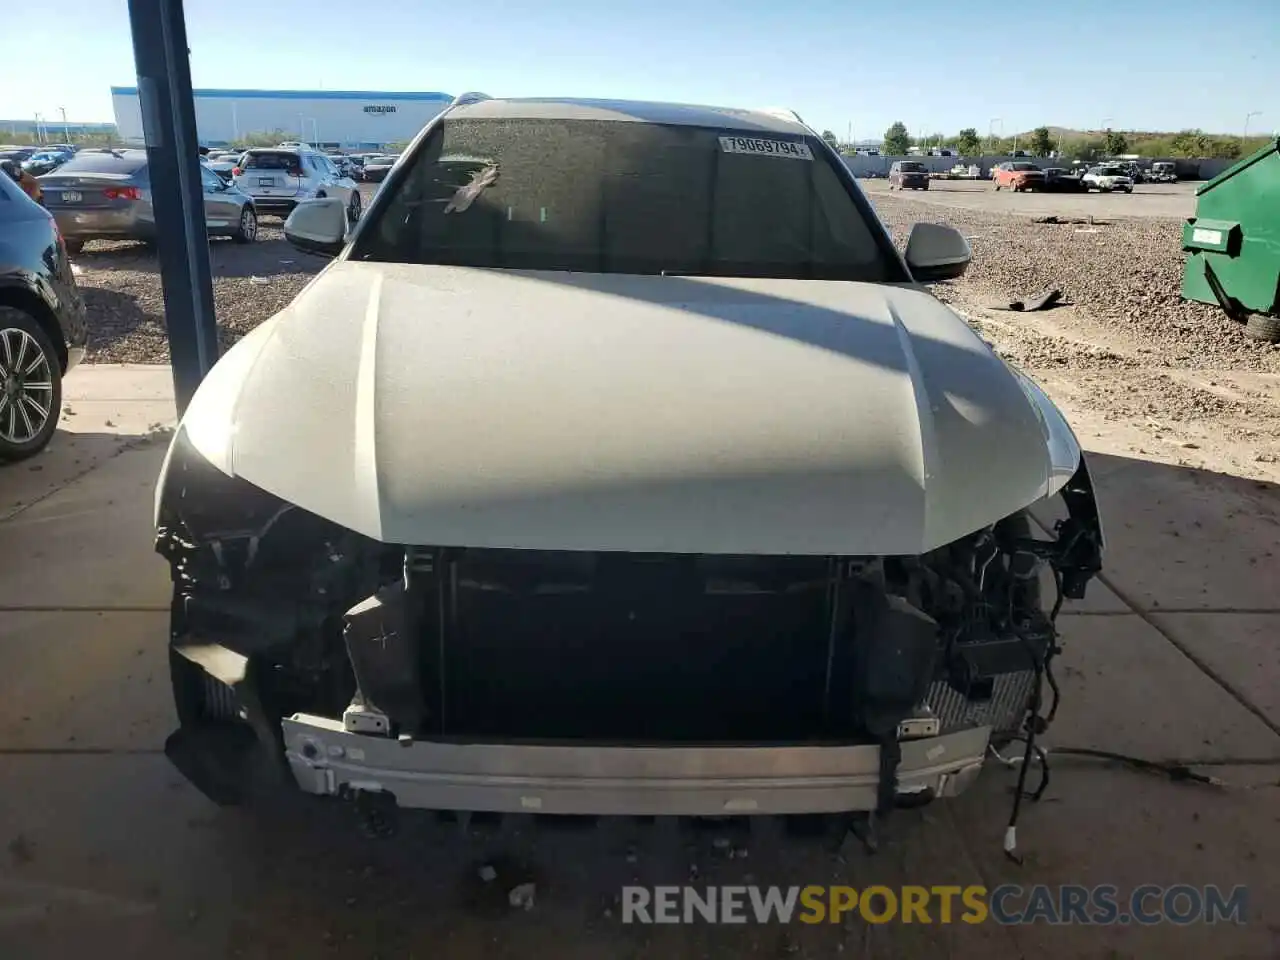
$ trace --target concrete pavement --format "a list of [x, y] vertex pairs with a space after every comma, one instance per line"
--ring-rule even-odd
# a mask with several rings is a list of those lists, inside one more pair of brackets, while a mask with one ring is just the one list
[[[1277, 554], [1280, 550], [1280, 494], [1269, 485], [1100, 453], [1093, 460], [1109, 538], [1106, 579], [1061, 620], [1066, 651], [1057, 669], [1065, 698], [1050, 743], [1216, 762], [1213, 771], [1240, 788], [1220, 791], [1060, 757], [1045, 802], [1025, 806], [1019, 840], [1028, 862], [1017, 868], [1000, 854], [1012, 775], [995, 766], [959, 801], [894, 816], [879, 854], [834, 849], [840, 837], [787, 837], [775, 821], [756, 821], [730, 845], [749, 854], [731, 859], [711, 841], [734, 826], [694, 831], [672, 822], [608, 821], [582, 832], [511, 817], [492, 832], [415, 816], [392, 845], [363, 841], [340, 805], [317, 803], [258, 813], [214, 809], [169, 768], [159, 749], [172, 723], [165, 655], [168, 572], [151, 550], [151, 496], [173, 414], [167, 368], [86, 367], [69, 377], [62, 429], [45, 456], [0, 471], [0, 655], [5, 666], [0, 712], [0, 898], [0, 957], [60, 958], [101, 953], [150, 957], [739, 957], [1275, 957], [1280, 949], [1280, 815], [1275, 788], [1243, 789], [1280, 777]], [[623, 926], [614, 897], [624, 883], [703, 884], [1031, 883], [1250, 885], [1250, 921], [1246, 926], [974, 927], [963, 925]], [[526, 878], [537, 883], [537, 904], [528, 912], [510, 910], [505, 890]], [[498, 870], [492, 885], [476, 878], [481, 862]]]

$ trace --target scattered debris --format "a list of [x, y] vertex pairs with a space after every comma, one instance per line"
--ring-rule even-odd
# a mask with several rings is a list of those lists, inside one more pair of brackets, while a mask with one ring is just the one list
[[480, 880], [486, 883], [489, 883], [496, 879], [497, 875], [496, 869], [492, 865], [486, 864], [479, 868], [478, 873]]
[[116, 427], [116, 423], [108, 418], [104, 424], [106, 427], [110, 427], [112, 428]]
[[1059, 304], [1062, 300], [1062, 291], [1055, 288], [1047, 290], [1035, 297], [1026, 300], [998, 301], [992, 302], [988, 305], [990, 309], [1018, 312], [1027, 312], [1045, 310]]
[[252, 275], [249, 279], [250, 283], [257, 285], [265, 285], [270, 283], [269, 278], [255, 275]]
[[536, 894], [536, 885], [530, 882], [517, 885], [509, 891], [508, 900], [512, 907], [521, 908], [527, 911], [534, 909]]

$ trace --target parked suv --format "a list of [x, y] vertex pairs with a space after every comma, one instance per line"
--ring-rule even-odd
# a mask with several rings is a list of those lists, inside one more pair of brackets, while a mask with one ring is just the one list
[[1016, 192], [1044, 189], [1045, 184], [1045, 173], [1033, 163], [1021, 161], [1011, 161], [999, 164], [993, 171], [995, 190], [1008, 188]]
[[1082, 178], [1087, 190], [1096, 190], [1103, 192], [1122, 191], [1126, 193], [1133, 193], [1133, 181], [1125, 167], [1117, 165], [1102, 165], [1092, 167]]
[[900, 189], [908, 188], [925, 190], [929, 190], [929, 175], [927, 167], [922, 162], [912, 161], [897, 161], [892, 164], [888, 175], [889, 189], [896, 187]]
[[342, 174], [326, 155], [303, 147], [273, 147], [247, 150], [242, 159], [233, 180], [237, 187], [251, 196], [262, 212], [275, 213], [287, 216], [302, 200], [330, 197], [342, 199], [352, 223], [361, 216], [361, 198], [356, 182]]
[[87, 331], [85, 306], [78, 291], [62, 237], [52, 215], [28, 197], [9, 176], [0, 173], [0, 462], [28, 458], [45, 447], [55, 432], [61, 406], [62, 376], [84, 356]]

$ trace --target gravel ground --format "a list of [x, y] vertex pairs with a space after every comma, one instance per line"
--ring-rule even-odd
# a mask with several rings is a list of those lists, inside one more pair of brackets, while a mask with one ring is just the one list
[[[921, 221], [950, 223], [970, 238], [975, 260], [962, 280], [934, 286], [934, 293], [957, 309], [1000, 355], [1038, 380], [1058, 403], [1083, 439], [1141, 457], [1276, 483], [1280, 458], [1280, 347], [1246, 339], [1242, 326], [1226, 319], [1217, 307], [1181, 301], [1181, 220], [1153, 218], [1116, 218], [1091, 224], [1037, 224], [1030, 218], [977, 209], [947, 208], [873, 188], [867, 191], [896, 241], [904, 245], [911, 224]], [[992, 303], [1033, 296], [1049, 288], [1061, 289], [1068, 304], [1043, 312], [1023, 313], [992, 309]]]
[[[88, 306], [90, 327], [89, 360], [99, 362], [168, 362], [168, 344], [165, 331], [163, 301], [157, 258], [149, 248], [130, 242], [92, 242], [75, 261], [80, 270], [77, 280]], [[288, 304], [327, 260], [301, 253], [285, 241], [279, 223], [265, 217], [261, 224], [259, 241], [246, 247], [226, 240], [211, 240], [210, 250], [213, 284], [220, 339], [224, 349]]]
[[[898, 242], [904, 243], [911, 224], [918, 221], [948, 222], [969, 237], [975, 255], [973, 264], [963, 280], [934, 288], [940, 298], [961, 306], [979, 306], [1002, 297], [1023, 298], [1056, 286], [1078, 309], [1075, 313], [1134, 346], [1133, 357], [1097, 345], [1091, 350], [1069, 340], [1050, 338], [1028, 344], [1029, 354], [1020, 360], [1036, 365], [1107, 366], [1161, 365], [1186, 369], [1232, 369], [1280, 373], [1280, 348], [1246, 339], [1242, 326], [1227, 319], [1219, 308], [1180, 299], [1183, 258], [1180, 247], [1181, 221], [1156, 219], [1117, 219], [1089, 224], [1036, 224], [1029, 218], [939, 207], [898, 196], [872, 195], [878, 212]], [[1047, 319], [1057, 315], [1055, 311], [1041, 315]]]

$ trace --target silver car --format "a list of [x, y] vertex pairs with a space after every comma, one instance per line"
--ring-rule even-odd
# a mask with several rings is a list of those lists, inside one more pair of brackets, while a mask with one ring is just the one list
[[237, 187], [252, 196], [260, 211], [287, 215], [303, 200], [330, 197], [340, 199], [352, 224], [360, 219], [362, 202], [357, 183], [340, 172], [329, 157], [305, 147], [280, 146], [272, 148], [250, 149], [243, 156], [233, 180]]
[[[83, 150], [54, 173], [38, 178], [44, 192], [44, 204], [54, 217], [71, 253], [78, 253], [87, 241], [100, 239], [152, 241], [156, 235], [147, 157], [145, 149], [111, 150]], [[222, 180], [203, 162], [200, 167], [206, 222], [210, 236], [227, 236], [245, 244], [255, 241], [258, 233], [257, 211], [253, 199]]]

